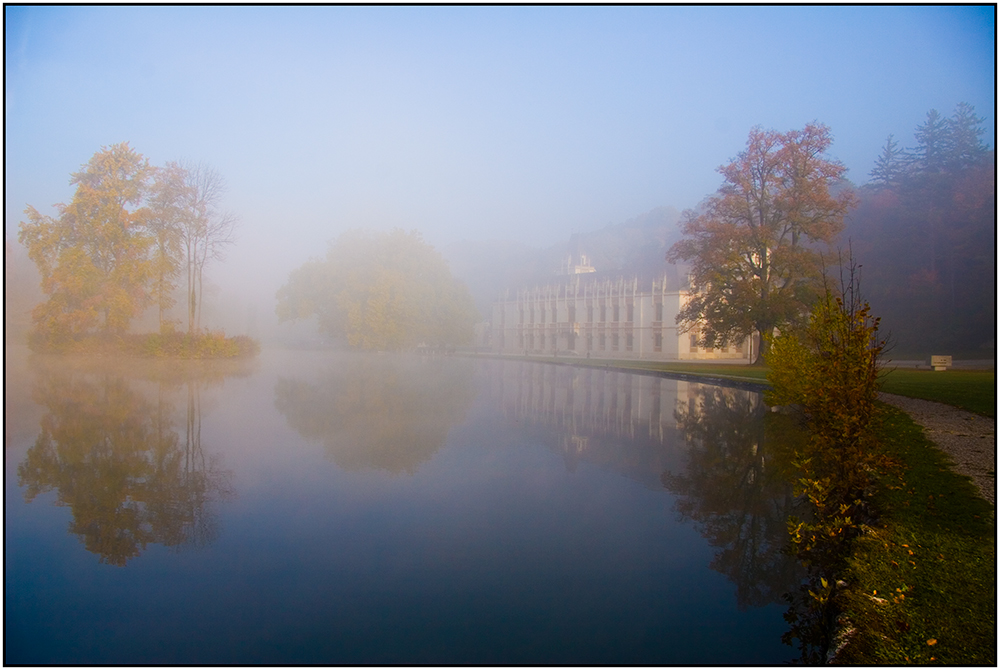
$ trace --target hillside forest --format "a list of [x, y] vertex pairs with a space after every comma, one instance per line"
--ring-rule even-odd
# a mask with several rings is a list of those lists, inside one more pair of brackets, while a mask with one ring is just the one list
[[904, 148], [892, 135], [887, 138], [867, 184], [857, 189], [859, 204], [848, 218], [840, 246], [850, 245], [861, 266], [861, 286], [884, 327], [891, 333], [891, 357], [902, 358], [918, 354], [942, 353], [984, 359], [994, 355], [996, 318], [995, 151], [982, 144], [983, 121], [968, 104], [959, 104], [950, 118], [931, 110], [915, 132], [913, 148]]

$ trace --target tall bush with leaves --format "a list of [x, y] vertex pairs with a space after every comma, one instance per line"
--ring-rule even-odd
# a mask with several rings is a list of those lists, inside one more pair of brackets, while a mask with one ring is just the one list
[[870, 306], [861, 296], [858, 266], [851, 260], [846, 276], [841, 276], [839, 293], [833, 293], [828, 284], [822, 297], [813, 308], [809, 322], [802, 331], [774, 338], [768, 360], [772, 387], [767, 400], [774, 405], [796, 405], [802, 408], [810, 429], [810, 440], [804, 463], [808, 473], [820, 478], [829, 478], [837, 491], [847, 497], [865, 488], [876, 450], [874, 424], [877, 417], [876, 404], [881, 375], [880, 355], [887, 346], [879, 331], [880, 319], [872, 314]]
[[887, 346], [879, 331], [880, 322], [861, 295], [858, 265], [851, 259], [841, 272], [840, 289], [836, 294], [826, 281], [823, 297], [814, 305], [809, 321], [800, 331], [786, 333], [774, 339], [768, 357], [772, 387], [766, 396], [769, 404], [799, 406], [805, 419], [808, 437], [797, 453], [795, 463], [799, 475], [795, 492], [808, 501], [808, 519], [791, 518], [787, 521], [792, 544], [800, 560], [810, 568], [810, 579], [797, 595], [787, 596], [793, 606], [785, 616], [792, 626], [784, 641], [799, 638], [805, 662], [823, 662], [830, 645], [838, 582], [836, 576], [848, 554], [850, 542], [873, 514], [866, 501], [881, 461], [876, 436], [877, 402], [881, 373], [880, 356]]

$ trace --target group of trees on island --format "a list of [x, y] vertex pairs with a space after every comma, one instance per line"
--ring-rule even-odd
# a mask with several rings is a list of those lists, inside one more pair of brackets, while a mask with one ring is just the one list
[[915, 134], [917, 147], [904, 151], [890, 134], [871, 174], [871, 182], [855, 189], [846, 179], [844, 165], [826, 155], [832, 141], [829, 129], [819, 123], [784, 133], [753, 128], [745, 148], [732, 162], [719, 168], [725, 183], [696, 210], [685, 211], [682, 226], [684, 238], [671, 247], [666, 260], [690, 262], [691, 298], [677, 318], [681, 328], [697, 332], [700, 346], [716, 347], [740, 341], [754, 332], [763, 334], [760, 361], [767, 356], [772, 332], [802, 326], [822, 289], [824, 270], [838, 265], [831, 246], [850, 247], [853, 260], [863, 267], [866, 294], [899, 351], [912, 355], [936, 349], [963, 354], [992, 352], [995, 317], [995, 154], [981, 141], [983, 121], [969, 104], [961, 103], [949, 119], [932, 110]]
[[18, 238], [40, 272], [42, 292], [48, 297], [32, 310], [34, 342], [41, 344], [56, 344], [92, 335], [125, 335], [132, 321], [150, 307], [157, 307], [161, 330], [172, 330], [176, 324], [165, 315], [176, 302], [175, 292], [183, 285], [185, 295], [188, 333], [198, 333], [204, 270], [210, 260], [221, 258], [226, 247], [234, 242], [235, 216], [218, 209], [226, 185], [218, 172], [203, 165], [187, 166], [173, 161], [157, 168], [125, 142], [100, 149], [70, 180], [77, 187], [70, 204], [56, 204], [57, 217], [45, 216], [29, 205], [25, 211], [27, 221], [21, 221]]

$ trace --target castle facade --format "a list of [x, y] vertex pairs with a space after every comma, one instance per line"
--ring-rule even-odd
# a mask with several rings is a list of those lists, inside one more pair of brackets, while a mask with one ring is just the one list
[[717, 349], [707, 349], [697, 345], [697, 330], [680, 333], [675, 318], [689, 298], [689, 290], [671, 287], [666, 277], [646, 283], [635, 279], [602, 279], [578, 273], [559, 283], [507, 293], [493, 305], [490, 340], [494, 352], [527, 355], [533, 354], [582, 356], [592, 358], [679, 361], [706, 360], [726, 360], [735, 363], [750, 361], [751, 338], [739, 344]]

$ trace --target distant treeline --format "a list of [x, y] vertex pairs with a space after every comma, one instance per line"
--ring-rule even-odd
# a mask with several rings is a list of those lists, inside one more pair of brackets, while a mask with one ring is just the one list
[[855, 257], [862, 263], [862, 285], [875, 313], [882, 317], [882, 329], [890, 331], [895, 345], [891, 357], [935, 353], [993, 357], [995, 345], [995, 152], [982, 142], [984, 119], [976, 116], [973, 106], [961, 102], [949, 119], [932, 109], [915, 132], [915, 147], [903, 149], [890, 134], [871, 174], [871, 181], [857, 190], [859, 205], [849, 216], [842, 240], [850, 240]]

